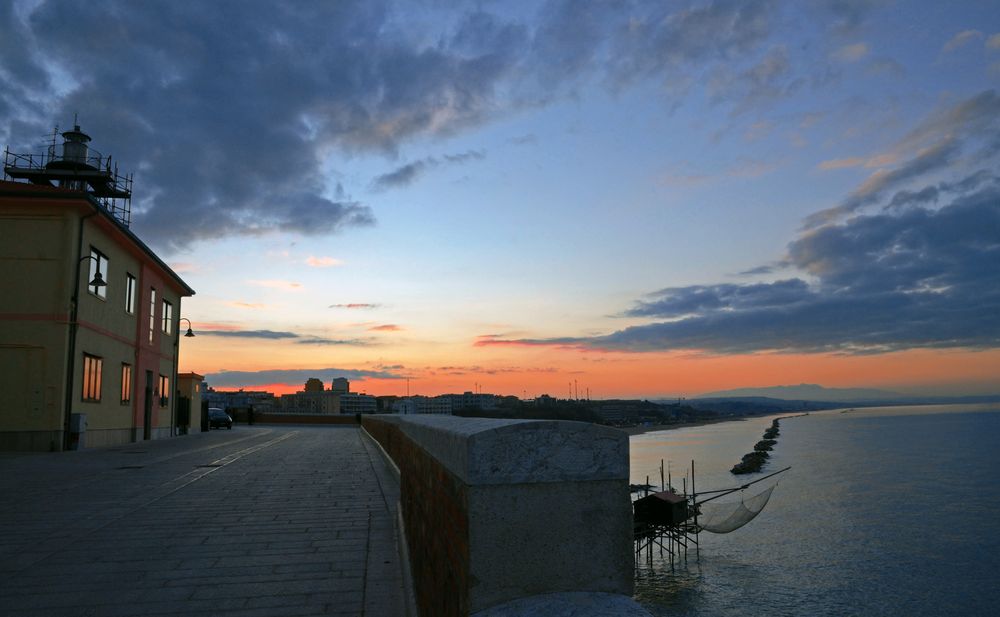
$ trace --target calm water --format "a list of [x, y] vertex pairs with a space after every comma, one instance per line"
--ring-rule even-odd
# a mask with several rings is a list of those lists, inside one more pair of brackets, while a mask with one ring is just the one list
[[[775, 416], [633, 436], [631, 440], [632, 482], [644, 482], [646, 474], [658, 485], [660, 458], [669, 459], [675, 488], [694, 458], [698, 490], [723, 488], [789, 465], [764, 512], [743, 528], [726, 535], [701, 534], [700, 558], [689, 552], [688, 562], [673, 566], [656, 556], [651, 567], [643, 559], [637, 569], [636, 598], [655, 615], [1000, 615], [1000, 405], [875, 408], [824, 412], [782, 420], [780, 438], [769, 463], [760, 474], [736, 477], [727, 472], [756, 441]], [[748, 489], [748, 497], [772, 482], [767, 480]]]

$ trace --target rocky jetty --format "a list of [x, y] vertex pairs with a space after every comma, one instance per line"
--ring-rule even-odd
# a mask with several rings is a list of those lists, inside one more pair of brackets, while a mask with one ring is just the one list
[[769, 457], [769, 453], [777, 442], [776, 437], [780, 434], [779, 423], [779, 419], [775, 419], [770, 427], [764, 431], [763, 438], [755, 444], [752, 452], [745, 454], [742, 458], [741, 462], [733, 466], [730, 472], [737, 475], [757, 472], [761, 470]]
[[774, 439], [763, 439], [757, 442], [754, 446], [754, 450], [760, 452], [765, 452], [773, 450], [773, 446], [778, 442]]

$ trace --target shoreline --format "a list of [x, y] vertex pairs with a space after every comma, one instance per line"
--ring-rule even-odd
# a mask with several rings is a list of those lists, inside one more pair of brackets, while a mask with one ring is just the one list
[[677, 429], [695, 427], [726, 422], [737, 422], [744, 421], [748, 418], [760, 416], [745, 416], [741, 417], [734, 417], [709, 419], [671, 424], [644, 426], [622, 427], [613, 427], [627, 433], [629, 437], [657, 431], [669, 431]]
[[[792, 418], [806, 416], [815, 412], [812, 410], [802, 410], [798, 411], [780, 411], [768, 412], [761, 414], [748, 415], [737, 417], [731, 417], [707, 419], [673, 424], [649, 426], [619, 427], [614, 427], [627, 433], [629, 437], [657, 431], [668, 431], [676, 429], [702, 426], [727, 422], [740, 422], [754, 418], [758, 418], [781, 414], [778, 419]], [[818, 410], [821, 411], [839, 411], [835, 408], [830, 410]]]

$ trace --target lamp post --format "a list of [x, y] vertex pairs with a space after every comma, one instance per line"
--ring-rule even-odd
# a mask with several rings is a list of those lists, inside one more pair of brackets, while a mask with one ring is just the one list
[[80, 278], [80, 265], [87, 260], [94, 260], [98, 265], [93, 279], [88, 283], [88, 287], [100, 288], [107, 286], [100, 271], [100, 260], [92, 255], [80, 257], [75, 269], [73, 293], [71, 297], [69, 331], [65, 401], [63, 446], [64, 451], [70, 447], [70, 430], [75, 364], [75, 347], [78, 324], [78, 309]]
[[[191, 321], [186, 318], [179, 318], [177, 330], [175, 334], [174, 349], [174, 359], [173, 384], [174, 392], [173, 401], [171, 405], [171, 431], [175, 437], [178, 431], [177, 422], [177, 406], [179, 402], [178, 364], [179, 364], [179, 337], [180, 339], [179, 325], [181, 321], [186, 321], [189, 325], [184, 337], [191, 338], [195, 337]], [[190, 410], [189, 408], [188, 422], [190, 423]]]

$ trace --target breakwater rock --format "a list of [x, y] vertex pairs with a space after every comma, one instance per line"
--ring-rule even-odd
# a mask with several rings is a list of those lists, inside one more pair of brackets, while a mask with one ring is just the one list
[[772, 447], [778, 442], [774, 439], [764, 439], [757, 442], [754, 446], [754, 451], [763, 452], [770, 451], [774, 448]]
[[769, 457], [769, 453], [777, 443], [776, 439], [780, 432], [780, 419], [775, 419], [770, 427], [764, 431], [763, 438], [754, 445], [754, 450], [744, 455], [741, 461], [732, 467], [731, 473], [738, 475], [759, 472]]

